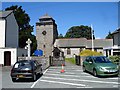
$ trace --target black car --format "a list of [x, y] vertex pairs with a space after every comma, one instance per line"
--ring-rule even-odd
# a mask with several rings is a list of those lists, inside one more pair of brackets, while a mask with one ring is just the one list
[[20, 60], [22, 61], [17, 61], [13, 66], [13, 67], [11, 71], [11, 77], [13, 82], [17, 80], [18, 79], [25, 78], [29, 78], [33, 80], [34, 82], [36, 79], [38, 74], [42, 74], [42, 64], [40, 64], [35, 60]]

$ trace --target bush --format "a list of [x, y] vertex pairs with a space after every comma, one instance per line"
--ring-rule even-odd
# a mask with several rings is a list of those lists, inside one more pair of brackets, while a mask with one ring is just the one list
[[75, 58], [65, 58], [65, 61], [69, 62], [73, 64], [75, 64]]
[[102, 53], [94, 51], [89, 50], [85, 50], [81, 52], [80, 55], [81, 56], [99, 56], [104, 55]]
[[119, 64], [120, 58], [120, 56], [110, 56], [109, 58], [113, 63], [118, 64]]

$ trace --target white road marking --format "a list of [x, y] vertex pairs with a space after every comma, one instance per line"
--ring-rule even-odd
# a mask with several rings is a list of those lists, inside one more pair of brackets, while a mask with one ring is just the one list
[[[80, 77], [78, 78], [83, 77], [91, 77], [89, 76], [82, 76], [74, 75], [70, 75], [58, 74], [52, 74], [46, 73], [46, 75], [50, 75], [57, 76], [65, 76], [69, 77], [67, 76], [72, 77]], [[92, 76], [92, 78], [98, 78], [93, 76]]]
[[56, 83], [63, 84], [76, 86], [81, 86], [85, 87], [87, 85], [81, 84], [73, 83], [61, 82], [55, 81], [43, 80], [39, 80], [43, 82]]
[[[60, 72], [56, 72], [52, 73], [52, 71], [50, 74], [49, 70], [47, 74], [46, 72], [46, 75], [54, 75], [59, 76], [64, 76], [77, 77], [88, 77], [93, 78], [97, 78], [99, 77], [95, 77], [86, 73], [81, 73], [79, 74], [84, 74], [86, 76], [79, 76], [81, 75], [77, 76], [79, 75], [75, 75], [75, 73], [64, 72], [67, 74], [62, 74], [60, 75]], [[114, 78], [100, 78], [103, 79], [110, 79], [115, 80], [113, 79], [118, 80], [118, 77]], [[68, 74], [69, 74], [69, 75], [68, 76]], [[70, 76], [70, 74], [71, 74], [71, 75]], [[72, 76], [72, 74], [73, 74], [73, 75]]]
[[[57, 72], [53, 71], [55, 72], [51, 71], [46, 71], [49, 73], [53, 73], [51, 74], [55, 73], [59, 73], [58, 74], [62, 72], [55, 71]], [[72, 73], [67, 71], [64, 72], [67, 74], [74, 74], [75, 76], [76, 73]], [[79, 73], [81, 72], [77, 73], [78, 74], [81, 74], [90, 75], [86, 73], [81, 73], [83, 72]], [[59, 71], [60, 71], [60, 70], [59, 69]]]
[[[37, 84], [40, 79], [39, 78], [36, 82], [35, 81], [31, 87], [32, 88]], [[43, 72], [43, 76], [47, 71], [48, 69], [47, 69]]]
[[62, 80], [74, 81], [87, 82], [100, 83], [104, 83], [108, 84], [106, 83], [111, 84], [118, 84], [118, 82], [111, 82], [99, 81], [88, 80], [84, 80], [80, 79], [82, 80], [76, 79], [71, 79], [65, 78], [61, 78], [49, 77], [43, 76], [45, 77], [41, 77], [44, 78], [49, 79]]

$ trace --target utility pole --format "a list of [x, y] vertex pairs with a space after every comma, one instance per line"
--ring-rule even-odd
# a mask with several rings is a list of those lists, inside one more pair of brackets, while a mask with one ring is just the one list
[[93, 41], [94, 32], [92, 24], [91, 25], [91, 29], [92, 41], [92, 51], [94, 51], [94, 39]]
[[25, 48], [26, 49], [28, 50], [28, 57], [26, 58], [30, 59], [30, 56], [31, 52], [30, 54], [31, 50], [30, 45], [32, 42], [28, 37], [28, 40], [26, 42], [27, 44]]

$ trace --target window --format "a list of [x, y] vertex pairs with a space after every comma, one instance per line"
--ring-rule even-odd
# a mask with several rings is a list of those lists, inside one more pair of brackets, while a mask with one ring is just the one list
[[70, 48], [67, 48], [67, 55], [71, 54], [71, 52]]

